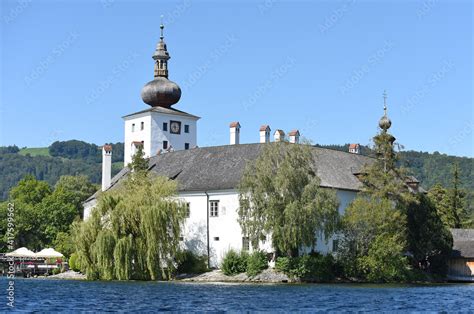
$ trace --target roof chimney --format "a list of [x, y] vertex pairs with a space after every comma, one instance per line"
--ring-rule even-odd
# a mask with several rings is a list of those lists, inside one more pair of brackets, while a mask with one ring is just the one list
[[270, 141], [270, 132], [271, 130], [269, 126], [267, 125], [262, 125], [259, 130], [260, 136], [260, 143], [269, 143]]
[[275, 142], [283, 142], [285, 138], [285, 134], [283, 130], [277, 129], [274, 134], [274, 138]]
[[349, 147], [349, 153], [358, 154], [360, 154], [360, 145], [358, 144], [350, 144]]
[[110, 187], [111, 183], [111, 178], [112, 156], [112, 146], [110, 145], [104, 145], [102, 148], [102, 191], [106, 190]]
[[291, 143], [295, 144], [299, 143], [299, 141], [300, 135], [299, 130], [295, 129], [297, 130], [293, 130], [288, 133], [289, 137], [290, 144]]
[[230, 145], [235, 145], [240, 143], [240, 123], [238, 121], [230, 123]]

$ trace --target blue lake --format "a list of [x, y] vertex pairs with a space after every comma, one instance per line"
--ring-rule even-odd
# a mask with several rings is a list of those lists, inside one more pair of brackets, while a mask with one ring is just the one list
[[[423, 286], [379, 285], [312, 284], [290, 285], [223, 284], [141, 282], [100, 282], [30, 279], [15, 279], [15, 309], [22, 311], [247, 311], [337, 311], [463, 311], [474, 312], [474, 284], [448, 284]], [[5, 278], [0, 280], [2, 295], [1, 311], [8, 309], [6, 295], [7, 282]]]

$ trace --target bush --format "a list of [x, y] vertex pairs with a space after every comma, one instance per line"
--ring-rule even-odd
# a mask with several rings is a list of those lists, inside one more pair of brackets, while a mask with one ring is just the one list
[[265, 253], [261, 251], [255, 251], [248, 257], [247, 262], [247, 266], [246, 271], [247, 275], [252, 277], [257, 275], [263, 271], [263, 270], [268, 268], [268, 263], [266, 253]]
[[374, 241], [371, 245], [367, 256], [363, 256], [357, 259], [357, 264], [364, 274], [367, 280], [373, 282], [401, 282], [409, 280], [409, 267], [407, 258], [403, 254], [403, 245], [400, 244], [396, 237], [384, 234], [383, 234], [376, 237]]
[[291, 269], [291, 259], [288, 257], [278, 257], [275, 262], [275, 269], [279, 271], [286, 274], [289, 274]]
[[54, 275], [58, 275], [57, 274], [61, 273], [61, 269], [59, 268], [55, 268], [52, 270], [52, 274]]
[[208, 270], [207, 263], [207, 256], [201, 256], [197, 255], [190, 251], [183, 251], [178, 254], [178, 262], [177, 273], [182, 274], [198, 274], [206, 272]]
[[223, 272], [223, 273], [230, 276], [245, 272], [246, 272], [247, 267], [248, 253], [244, 252], [239, 253], [232, 249], [225, 254], [221, 267]]
[[306, 255], [291, 258], [287, 257], [281, 257], [276, 260], [276, 269], [292, 277], [310, 281], [328, 281], [334, 279], [334, 265], [335, 263], [332, 255], [323, 255], [314, 253], [316, 254]]
[[68, 265], [69, 263], [69, 268], [73, 270], [74, 271], [79, 272], [80, 270], [80, 264], [79, 262], [77, 253], [72, 253], [69, 259]]

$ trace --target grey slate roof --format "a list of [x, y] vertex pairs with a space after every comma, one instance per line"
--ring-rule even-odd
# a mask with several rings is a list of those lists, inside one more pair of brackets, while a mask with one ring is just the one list
[[172, 108], [158, 107], [152, 107], [147, 109], [123, 116], [122, 118], [124, 118], [138, 114], [149, 112], [155, 112], [167, 114], [179, 115], [184, 116], [195, 119], [200, 119], [200, 117], [193, 115], [190, 114], [183, 111]]
[[474, 229], [450, 229], [453, 236], [453, 242], [452, 257], [463, 258], [474, 258]]
[[[237, 187], [247, 163], [256, 159], [265, 144], [256, 143], [254, 144], [243, 144], [196, 148], [171, 152], [152, 157], [149, 161], [149, 171], [178, 181], [178, 188], [179, 192], [192, 191], [203, 191], [233, 189]], [[359, 172], [365, 164], [373, 162], [373, 159], [362, 155], [354, 154], [318, 147], [312, 147], [317, 173], [321, 180], [321, 186], [340, 189], [358, 191], [361, 187], [361, 183], [354, 174]], [[128, 172], [126, 167], [113, 178], [109, 189], [113, 189]], [[96, 193], [86, 201], [95, 199]]]

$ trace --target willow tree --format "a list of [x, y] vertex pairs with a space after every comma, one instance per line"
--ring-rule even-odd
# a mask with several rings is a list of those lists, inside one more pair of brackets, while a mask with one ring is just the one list
[[169, 279], [175, 267], [175, 260], [179, 247], [179, 240], [186, 213], [186, 208], [184, 204], [175, 199], [177, 187], [175, 182], [163, 177], [154, 176], [136, 168], [119, 187], [100, 196], [97, 205], [89, 219], [75, 226], [75, 243], [81, 266], [90, 278], [113, 279], [126, 280], [131, 279], [146, 280]]
[[338, 200], [334, 191], [320, 187], [320, 180], [316, 174], [314, 159], [310, 145], [300, 144], [292, 144], [285, 142], [266, 143], [258, 158], [253, 162], [248, 163], [239, 186], [239, 222], [244, 234], [248, 236], [253, 246], [257, 247], [259, 242], [267, 237], [271, 238], [272, 244], [277, 253], [296, 255], [302, 247], [315, 247], [317, 234], [323, 234], [327, 237], [335, 231], [338, 218]]

